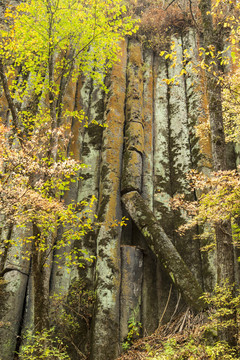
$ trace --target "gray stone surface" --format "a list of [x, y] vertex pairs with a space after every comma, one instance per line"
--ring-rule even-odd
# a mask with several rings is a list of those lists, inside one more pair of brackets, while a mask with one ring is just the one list
[[[199, 144], [194, 127], [200, 117], [204, 117], [203, 95], [199, 88], [199, 79], [192, 71], [191, 66], [187, 65], [188, 75], [178, 79], [180, 84], [168, 85], [162, 80], [181, 73], [184, 48], [190, 46], [194, 49], [192, 56], [196, 56], [196, 46], [195, 35], [191, 29], [186, 35], [172, 38], [177, 46], [177, 63], [175, 67], [149, 49], [142, 49], [142, 45], [135, 40], [123, 43], [120, 60], [105, 80], [108, 93], [93, 84], [92, 80], [81, 76], [76, 83], [70, 85], [65, 99], [71, 109], [84, 111], [88, 119], [89, 127], [85, 127], [74, 119], [70, 119], [73, 135], [68, 149], [70, 154], [88, 166], [82, 170], [79, 178], [65, 195], [66, 203], [89, 200], [93, 194], [96, 198], [92, 212], [98, 215], [99, 226], [78, 242], [78, 246], [88, 251], [89, 255], [96, 255], [96, 261], [82, 269], [73, 266], [67, 269], [62, 259], [60, 267], [54, 263], [46, 276], [45, 283], [51, 295], [62, 292], [67, 293], [73, 281], [83, 277], [89, 283], [89, 289], [95, 290], [96, 298], [94, 313], [91, 322], [91, 340], [87, 337], [81, 349], [87, 353], [91, 341], [91, 360], [113, 360], [121, 351], [121, 344], [127, 332], [127, 322], [133, 311], [137, 307], [137, 318], [142, 324], [143, 334], [148, 334], [155, 330], [162, 316], [171, 287], [171, 298], [163, 321], [167, 321], [174, 310], [176, 303], [177, 289], [154, 252], [150, 249], [144, 236], [131, 219], [121, 203], [121, 192], [127, 195], [132, 189], [142, 196], [147, 209], [155, 216], [157, 229], [164, 229], [170, 245], [174, 243], [182, 258], [200, 284], [210, 290], [214, 282], [213, 272], [214, 264], [214, 257], [202, 255], [199, 250], [201, 244], [194, 239], [192, 234], [181, 239], [176, 232], [178, 225], [184, 221], [185, 215], [181, 212], [173, 213], [169, 204], [169, 198], [178, 192], [184, 192], [191, 197], [185, 178], [186, 173], [193, 167], [208, 167], [199, 154]], [[1, 336], [0, 343], [5, 346], [3, 360], [12, 360], [18, 334], [31, 327], [33, 323], [34, 289], [32, 278], [15, 271], [4, 275], [9, 282], [3, 286], [3, 302], [1, 321], [11, 321], [11, 327]], [[13, 248], [6, 248], [2, 258], [3, 268], [16, 252]], [[121, 222], [122, 216], [128, 217], [127, 227], [115, 226], [116, 222]], [[18, 247], [17, 265], [22, 267], [22, 248]], [[2, 117], [6, 112], [6, 103], [0, 112]], [[90, 123], [93, 119], [105, 127]], [[155, 241], [157, 246], [161, 239], [160, 235]], [[69, 252], [76, 243], [69, 245]], [[57, 236], [61, 237], [61, 228]], [[54, 257], [61, 254], [56, 251]]]

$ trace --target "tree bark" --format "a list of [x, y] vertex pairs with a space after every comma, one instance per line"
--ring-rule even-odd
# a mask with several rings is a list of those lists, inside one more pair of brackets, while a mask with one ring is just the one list
[[11, 112], [12, 116], [12, 122], [14, 133], [17, 134], [18, 122], [18, 117], [17, 110], [15, 106], [12, 98], [10, 92], [6, 75], [5, 74], [3, 62], [1, 58], [0, 59], [0, 78], [1, 78], [5, 96], [7, 100], [9, 108]]
[[38, 249], [39, 243], [39, 239], [40, 233], [38, 227], [33, 223], [33, 234], [34, 238], [33, 242], [32, 259], [32, 268], [34, 287], [34, 331], [39, 333], [44, 330], [49, 329], [49, 290], [46, 286], [46, 267], [44, 267], [43, 260], [45, 253]]
[[[204, 46], [207, 53], [211, 46], [215, 56], [214, 60], [210, 55], [206, 54], [205, 61], [206, 65], [213, 71], [206, 71], [206, 75], [207, 83], [206, 82], [209, 111], [211, 138], [212, 154], [213, 162], [213, 169], [216, 171], [227, 170], [226, 153], [226, 147], [223, 120], [222, 100], [221, 93], [221, 85], [218, 80], [217, 76], [213, 76], [213, 72], [219, 73], [220, 69], [220, 65], [216, 55], [218, 50], [222, 51], [222, 39], [223, 33], [216, 28], [214, 28], [211, 12], [212, 0], [201, 0], [199, 6], [201, 12], [203, 28], [204, 42]], [[233, 285], [235, 282], [234, 250], [231, 231], [231, 224], [230, 219], [226, 221], [221, 221], [215, 226], [217, 261], [217, 281], [220, 286], [222, 286], [228, 281], [229, 285]], [[231, 346], [237, 346], [237, 327], [236, 314], [234, 313], [231, 317], [236, 326], [224, 328], [219, 331], [219, 339], [225, 341]], [[234, 288], [231, 295], [234, 296]], [[215, 63], [211, 63], [213, 59]]]

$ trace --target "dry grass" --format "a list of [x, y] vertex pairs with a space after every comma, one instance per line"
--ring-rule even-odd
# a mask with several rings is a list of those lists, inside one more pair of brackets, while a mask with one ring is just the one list
[[163, 343], [170, 339], [170, 338], [174, 337], [179, 344], [184, 343], [188, 339], [190, 335], [197, 338], [198, 337], [200, 338], [203, 332], [202, 326], [207, 322], [207, 313], [201, 313], [195, 316], [189, 309], [183, 313], [178, 316], [173, 320], [165, 325], [159, 326], [155, 333], [150, 336], [145, 337], [136, 341], [127, 352], [125, 352], [116, 360], [138, 360], [147, 359], [149, 356], [147, 349], [151, 349], [152, 352], [156, 352], [163, 348]]

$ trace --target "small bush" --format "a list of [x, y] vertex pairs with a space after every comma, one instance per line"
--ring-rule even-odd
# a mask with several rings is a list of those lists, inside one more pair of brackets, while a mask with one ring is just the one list
[[62, 341], [58, 338], [53, 336], [54, 328], [53, 328], [48, 331], [47, 329], [40, 333], [32, 334], [30, 332], [26, 335], [24, 344], [21, 349], [19, 356], [19, 360], [37, 360], [41, 359], [46, 360], [70, 360], [70, 357], [67, 355], [65, 346], [64, 346]]

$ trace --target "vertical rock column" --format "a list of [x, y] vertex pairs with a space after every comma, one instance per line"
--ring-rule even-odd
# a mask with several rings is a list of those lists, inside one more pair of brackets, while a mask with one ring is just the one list
[[182, 52], [185, 57], [185, 50], [189, 51], [191, 58], [186, 63], [185, 68], [188, 73], [183, 75], [185, 86], [186, 99], [188, 120], [189, 134], [189, 145], [191, 160], [191, 164], [192, 168], [199, 168], [201, 159], [200, 152], [199, 139], [196, 133], [196, 126], [198, 123], [200, 117], [204, 115], [203, 101], [203, 90], [201, 87], [199, 74], [197, 74], [193, 64], [198, 58], [198, 49], [196, 35], [195, 31], [193, 29], [189, 29], [189, 31], [182, 35]]
[[126, 117], [125, 140], [125, 145], [123, 159], [123, 169], [121, 189], [123, 193], [134, 190], [141, 192], [142, 188], [142, 161], [144, 146], [143, 114], [143, 68], [142, 70], [143, 62], [141, 45], [136, 41], [132, 40], [129, 42], [128, 57], [129, 55], [127, 70], [127, 77], [128, 81], [126, 105]]
[[149, 50], [145, 50], [144, 55], [144, 67], [143, 100], [143, 113], [144, 117], [143, 121], [144, 127], [144, 143], [143, 166], [143, 185], [142, 187], [143, 191], [142, 195], [152, 211], [153, 208], [153, 194], [154, 190], [153, 181], [153, 154], [154, 156], [153, 147], [153, 127], [154, 105], [154, 100], [153, 91], [154, 87], [153, 74], [153, 51]]
[[141, 321], [141, 297], [143, 268], [143, 252], [139, 249], [135, 247], [129, 246], [122, 246], [121, 249], [122, 274], [121, 281], [121, 293], [120, 300], [121, 304], [120, 319], [120, 342], [122, 343], [126, 338], [129, 331], [128, 322], [132, 320], [133, 321]]
[[[84, 201], [90, 201], [93, 195], [96, 199], [91, 207], [92, 213], [89, 215], [93, 223], [95, 219], [93, 215], [97, 215], [99, 191], [100, 169], [102, 139], [103, 128], [99, 125], [102, 125], [104, 116], [104, 98], [105, 94], [103, 90], [100, 86], [94, 85], [92, 79], [88, 96], [89, 98], [85, 97], [87, 89], [81, 91], [81, 99], [83, 106], [83, 110], [88, 104], [88, 109], [84, 110], [87, 116], [88, 126], [83, 128], [80, 158], [81, 162], [87, 165], [87, 167], [81, 170], [81, 176], [79, 181], [77, 198], [78, 202]], [[88, 232], [83, 238], [79, 247], [87, 251], [89, 255], [96, 255], [96, 235], [94, 230]], [[86, 262], [86, 267], [79, 270], [81, 277], [85, 279], [88, 283], [93, 283], [94, 273], [93, 275], [94, 266], [90, 266], [89, 262]]]
[[[189, 198], [193, 198], [186, 178], [186, 176], [192, 167], [190, 139], [191, 137], [189, 126], [189, 113], [187, 91], [185, 75], [179, 76], [184, 68], [183, 57], [184, 50], [181, 36], [173, 36], [172, 40], [175, 44], [177, 60], [175, 68], [170, 62], [168, 65], [168, 73], [169, 79], [178, 76], [174, 84], [169, 87], [169, 107], [170, 129], [170, 143], [169, 150], [171, 158], [171, 175], [172, 197], [178, 193], [185, 193]], [[173, 212], [174, 220], [174, 229], [173, 240], [177, 249], [189, 268], [193, 271], [198, 279], [199, 273], [199, 249], [195, 246], [196, 242], [192, 234], [187, 233], [184, 237], [180, 237], [175, 230], [186, 221], [186, 217], [183, 212], [179, 211], [177, 212]]]
[[[22, 323], [22, 319], [26, 294], [26, 290], [28, 282], [30, 261], [26, 259], [28, 251], [30, 250], [29, 244], [23, 244], [24, 238], [31, 235], [29, 229], [23, 228], [23, 229], [14, 227], [11, 233], [11, 244], [8, 249], [5, 259], [4, 264], [1, 264], [3, 272], [6, 271], [5, 275], [3, 276], [4, 284], [1, 284], [0, 293], [0, 302], [1, 306], [0, 311], [0, 356], [1, 360], [13, 360], [15, 351], [16, 351], [17, 337], [20, 333]], [[2, 238], [3, 242], [6, 239]]]
[[[134, 40], [130, 40], [128, 50], [127, 82], [126, 111], [125, 138], [123, 160], [123, 170], [121, 188], [123, 194], [134, 189], [140, 193], [142, 192], [144, 137], [143, 119], [144, 117], [143, 102], [143, 61], [141, 44]], [[120, 340], [123, 341], [127, 334], [128, 330], [128, 321], [132, 318], [137, 321], [142, 321], [141, 307], [142, 301], [142, 285], [143, 267], [138, 265], [140, 260], [143, 256], [142, 251], [134, 246], [130, 247], [122, 246], [122, 272], [121, 295], [121, 336]], [[136, 224], [132, 224], [131, 242], [135, 245], [141, 246], [141, 235], [135, 225]]]
[[[153, 211], [159, 222], [172, 240], [174, 236], [173, 219], [173, 215], [169, 205], [169, 201], [172, 195], [172, 188], [171, 165], [172, 160], [170, 148], [170, 135], [171, 137], [169, 110], [169, 87], [163, 79], [168, 78], [168, 72], [167, 61], [161, 57], [155, 55], [153, 65], [153, 96], [154, 100], [153, 107], [153, 179]], [[155, 321], [155, 327], [158, 326], [159, 318], [163, 322], [167, 321], [171, 316], [177, 301], [176, 297], [177, 293], [176, 289], [171, 292], [171, 279], [158, 260], [155, 271], [156, 295], [155, 306], [150, 310], [156, 312]], [[152, 266], [147, 266], [148, 271], [154, 267]], [[149, 300], [146, 303], [147, 305], [155, 300]], [[170, 291], [171, 295], [169, 300]]]
[[[193, 38], [189, 35], [187, 40], [187, 35], [183, 36], [173, 36], [171, 40], [175, 43], [176, 55], [177, 59], [176, 66], [173, 67], [171, 63], [168, 64], [168, 75], [169, 79], [173, 78], [177, 75], [177, 81], [169, 87], [169, 108], [170, 130], [170, 144], [169, 151], [171, 159], [171, 167], [170, 171], [171, 175], [172, 193], [172, 197], [178, 193], [184, 193], [189, 199], [193, 199], [193, 195], [190, 191], [186, 177], [187, 173], [196, 165], [196, 159], [194, 160], [194, 150], [196, 150], [196, 143], [194, 148], [194, 135], [192, 130], [194, 118], [193, 108], [197, 105], [194, 99], [190, 85], [194, 82], [193, 77], [189, 85], [190, 75], [180, 75], [186, 67], [184, 55], [185, 45], [182, 40], [188, 45], [194, 47]], [[183, 238], [176, 233], [177, 228], [187, 220], [183, 212], [173, 212], [174, 218], [174, 234], [173, 238], [177, 249], [186, 263], [199, 281], [201, 282], [201, 261], [198, 242], [194, 238], [195, 232], [186, 234]]]
[[[169, 105], [169, 87], [163, 79], [168, 78], [168, 71], [167, 62], [163, 57], [155, 56], [153, 65], [154, 83], [154, 118], [153, 131], [154, 135], [153, 144], [154, 160], [153, 164], [154, 184], [154, 192], [153, 211], [159, 222], [171, 240], [174, 236], [173, 219], [173, 215], [169, 203], [172, 193], [171, 164], [172, 160], [170, 148], [170, 139], [171, 133], [170, 128]], [[171, 292], [171, 279], [159, 262], [156, 273], [157, 278], [156, 280], [158, 305], [157, 303], [158, 316], [157, 319], [163, 322], [167, 321], [171, 316], [177, 301], [176, 297], [177, 293], [176, 289]], [[170, 292], [171, 294], [169, 299]]]
[[[172, 159], [171, 158], [172, 174], [172, 195], [173, 195], [179, 192], [188, 192], [187, 187], [186, 175], [191, 167], [191, 161], [189, 143], [189, 134], [188, 121], [187, 104], [184, 77], [180, 76], [174, 84], [169, 87], [169, 105], [170, 127], [170, 148]], [[180, 37], [172, 37], [172, 40], [175, 44], [177, 60], [176, 66], [172, 67], [170, 62], [168, 68], [168, 72], [169, 80], [175, 76], [180, 74], [183, 67], [182, 60], [183, 62], [182, 49], [182, 42]]]
[[96, 280], [96, 294], [97, 298], [95, 312], [92, 337], [91, 356], [91, 360], [111, 360], [116, 358], [119, 352], [119, 303], [120, 281], [120, 248], [121, 228], [111, 226], [115, 220], [119, 221], [121, 217], [120, 190], [121, 162], [123, 145], [124, 115], [126, 84], [127, 43], [123, 42], [121, 51], [120, 62], [114, 65], [109, 80], [109, 91], [106, 104], [105, 118], [105, 122], [108, 127], [103, 129], [102, 154], [100, 172], [99, 207], [99, 220], [103, 222], [98, 234], [97, 241]]
[[[69, 147], [69, 154], [77, 160], [86, 165], [80, 171], [78, 180], [70, 185], [70, 189], [66, 194], [64, 199], [67, 204], [84, 201], [90, 202], [93, 195], [96, 199], [91, 208], [91, 213], [87, 214], [93, 223], [95, 219], [94, 215], [97, 214], [99, 187], [100, 165], [100, 156], [102, 137], [102, 129], [101, 125], [103, 121], [104, 109], [104, 91], [100, 86], [94, 85], [91, 78], [82, 75], [79, 79], [74, 93], [71, 98], [76, 102], [73, 105], [73, 110], [84, 111], [85, 119], [80, 123], [78, 119], [72, 118], [72, 132], [73, 136]], [[57, 258], [58, 264], [54, 263], [51, 286], [52, 294], [67, 294], [71, 286], [75, 280], [79, 280], [85, 291], [93, 291], [93, 281], [95, 264], [83, 259], [80, 261], [85, 267], [80, 267], [72, 265], [70, 271], [66, 268], [64, 255], [61, 261]], [[71, 243], [68, 247], [58, 250], [56, 254], [57, 256], [73, 249], [73, 247], [87, 252], [86, 258], [96, 255], [96, 232], [92, 230], [85, 235]], [[89, 349], [90, 333], [90, 320], [83, 317], [79, 321], [79, 326], [72, 335], [79, 349], [83, 354], [87, 353]], [[77, 356], [72, 348], [72, 355], [74, 359]], [[89, 318], [91, 318], [91, 310], [89, 306]]]
[[[71, 266], [70, 270], [66, 265], [66, 253], [70, 252], [73, 247], [73, 243], [71, 243], [54, 251], [50, 285], [50, 295], [52, 296], [56, 294], [58, 295], [62, 294], [67, 294], [71, 284], [72, 279], [74, 279], [77, 275], [77, 270], [76, 266]], [[68, 118], [69, 126], [71, 129], [71, 133], [72, 135], [68, 150], [71, 155], [70, 156], [77, 160], [80, 160], [81, 129], [84, 125], [74, 118]], [[72, 83], [72, 82], [68, 85], [66, 94], [64, 98], [64, 104], [66, 104], [66, 108], [71, 111], [80, 110], [82, 109], [75, 103], [78, 101], [80, 89], [82, 88], [83, 83], [80, 77], [77, 82]], [[64, 197], [64, 201], [67, 205], [71, 203], [75, 203], [77, 199], [78, 181], [77, 181], [70, 184], [69, 190], [65, 193]], [[57, 241], [61, 239], [63, 230], [61, 226], [57, 233]]]
[[172, 237], [172, 215], [169, 204], [169, 200], [172, 195], [172, 186], [170, 162], [171, 162], [170, 149], [170, 136], [169, 109], [169, 89], [167, 84], [162, 80], [168, 78], [168, 71], [165, 59], [159, 57], [155, 57], [154, 66], [154, 139], [153, 143], [154, 159], [154, 198], [153, 209], [154, 213], [169, 236]]
[[[193, 62], [194, 64], [198, 58], [198, 51], [197, 38], [195, 30], [189, 29], [190, 30], [182, 35], [182, 52], [184, 58], [186, 50], [191, 53], [191, 58], [189, 62], [186, 61], [185, 69], [187, 73], [183, 75], [183, 78], [185, 86], [187, 113], [187, 123], [189, 130], [189, 144], [191, 168], [196, 169], [201, 169], [201, 158], [203, 158], [200, 153], [200, 148], [199, 139], [196, 133], [196, 125], [198, 125], [200, 117], [204, 115], [205, 111], [204, 112], [203, 90], [200, 83], [200, 76], [194, 70]], [[203, 277], [202, 256], [206, 257], [204, 261], [205, 265], [205, 272], [209, 274], [206, 276], [208, 282], [212, 282], [212, 277], [209, 260], [213, 256], [213, 252], [206, 252], [201, 254], [200, 248], [201, 246], [199, 239], [190, 239], [189, 244], [191, 248], [189, 252], [192, 254], [191, 258], [192, 264], [191, 268], [204, 290]], [[196, 228], [193, 233], [198, 233], [200, 229]], [[196, 197], [196, 194], [192, 195]]]
[[[153, 69], [154, 63], [154, 55], [152, 50], [147, 50], [145, 49], [143, 53], [144, 60], [143, 69], [143, 114], [144, 136], [143, 168], [143, 173], [142, 196], [145, 200], [151, 210], [153, 210], [154, 194], [154, 149], [153, 145], [154, 139], [154, 105], [155, 101], [154, 96], [154, 73]], [[155, 331], [158, 325], [158, 311], [159, 285], [157, 268], [158, 261], [155, 255], [146, 244], [145, 238], [141, 245], [144, 244], [144, 258], [142, 292], [142, 307], [141, 311], [142, 319], [143, 334], [147, 335]]]

